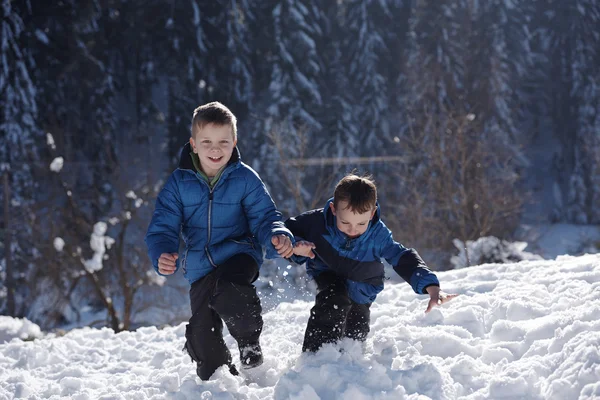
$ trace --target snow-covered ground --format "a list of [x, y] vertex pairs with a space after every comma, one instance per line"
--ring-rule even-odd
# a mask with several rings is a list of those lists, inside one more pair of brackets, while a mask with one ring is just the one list
[[519, 240], [523, 240], [530, 244], [527, 250], [541, 256], [546, 259], [553, 259], [560, 255], [568, 254], [575, 255], [600, 252], [600, 225], [579, 225], [562, 223], [554, 224], [549, 224], [539, 223], [530, 225], [522, 224], [517, 233]]
[[[561, 256], [553, 260], [524, 261], [516, 264], [492, 264], [439, 273], [443, 288], [461, 295], [447, 305], [424, 315], [427, 297], [414, 295], [406, 283], [389, 283], [372, 307], [371, 330], [364, 355], [359, 344], [347, 342], [337, 346], [328, 345], [315, 355], [301, 355], [301, 343], [311, 304], [305, 301], [282, 302], [264, 315], [265, 325], [262, 342], [266, 357], [265, 364], [250, 377], [252, 383], [231, 375], [222, 368], [206, 383], [196, 377], [193, 364], [180, 350], [184, 341], [185, 324], [159, 329], [151, 327], [115, 334], [109, 329], [75, 329], [60, 337], [49, 336], [26, 342], [18, 338], [39, 336], [34, 326], [22, 320], [0, 319], [0, 337], [15, 336], [12, 340], [0, 345], [0, 399], [220, 399], [291, 399], [295, 400], [338, 399], [558, 399], [600, 399], [600, 254], [577, 257]], [[233, 339], [228, 334], [226, 341], [237, 357]]]

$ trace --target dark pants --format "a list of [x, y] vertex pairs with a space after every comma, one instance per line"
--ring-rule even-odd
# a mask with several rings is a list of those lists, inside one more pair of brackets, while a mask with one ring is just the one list
[[224, 320], [230, 333], [240, 347], [258, 343], [263, 326], [263, 322], [261, 314], [262, 308], [255, 288], [252, 284], [258, 276], [258, 265], [252, 257], [246, 254], [237, 254], [222, 264], [214, 271], [192, 284], [190, 291], [190, 300], [192, 315], [186, 328], [186, 348], [192, 359], [198, 363], [197, 372], [201, 379], [206, 380], [222, 365], [229, 365], [233, 371], [231, 354], [225, 344], [222, 332]]
[[304, 339], [303, 351], [317, 352], [324, 343], [334, 343], [344, 337], [350, 338], [355, 340], [364, 341], [369, 333], [370, 313], [371, 303], [365, 304], [356, 303], [349, 298], [347, 289], [344, 279], [339, 277], [332, 273], [324, 272], [315, 278], [318, 288], [315, 304], [311, 310], [311, 314], [308, 322]]

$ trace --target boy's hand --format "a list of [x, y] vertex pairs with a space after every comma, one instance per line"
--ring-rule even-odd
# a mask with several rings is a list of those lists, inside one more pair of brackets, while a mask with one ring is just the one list
[[159, 257], [158, 264], [158, 270], [161, 274], [166, 275], [170, 275], [174, 273], [176, 269], [176, 261], [178, 258], [178, 253], [164, 253]]
[[312, 250], [316, 247], [313, 242], [305, 241], [299, 241], [295, 243], [293, 250], [293, 254], [300, 256], [307, 257], [314, 259], [315, 255]]
[[458, 296], [458, 294], [448, 294], [440, 290], [439, 286], [430, 286], [426, 289], [430, 297], [429, 301], [428, 306], [425, 312], [426, 313], [430, 312], [435, 306], [439, 306], [445, 303]]
[[288, 258], [293, 255], [293, 247], [290, 238], [286, 235], [280, 234], [282, 235], [276, 235], [272, 237], [271, 241], [280, 256], [284, 258]]

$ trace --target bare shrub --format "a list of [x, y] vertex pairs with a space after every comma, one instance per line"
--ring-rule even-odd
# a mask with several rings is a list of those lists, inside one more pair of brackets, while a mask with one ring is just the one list
[[525, 197], [517, 187], [519, 177], [515, 171], [512, 156], [494, 141], [494, 137], [487, 134], [485, 124], [477, 120], [475, 115], [447, 109], [442, 113], [423, 113], [420, 126], [413, 126], [404, 137], [396, 139], [398, 148], [408, 161], [400, 164], [395, 173], [390, 174], [387, 184], [383, 186], [386, 206], [393, 214], [390, 224], [394, 232], [401, 232], [404, 241], [414, 247], [447, 253], [453, 250], [453, 239], [457, 238], [464, 242], [484, 236], [510, 237], [516, 228]]

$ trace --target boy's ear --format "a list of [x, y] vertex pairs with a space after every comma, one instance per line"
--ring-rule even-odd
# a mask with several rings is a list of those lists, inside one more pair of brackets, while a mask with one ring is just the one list
[[330, 209], [335, 217], [336, 213], [335, 207], [333, 202], [332, 202], [328, 205], [330, 206]]
[[191, 136], [189, 141], [191, 146], [194, 153], [197, 153], [197, 151], [194, 139], [193, 136], [192, 138]]
[[375, 213], [376, 213], [377, 207], [376, 207], [372, 210], [370, 219], [371, 219], [373, 218]]

